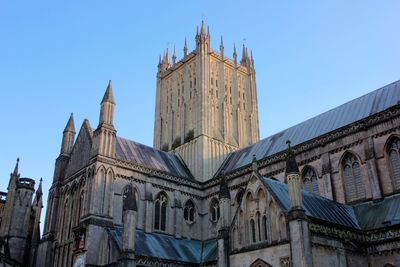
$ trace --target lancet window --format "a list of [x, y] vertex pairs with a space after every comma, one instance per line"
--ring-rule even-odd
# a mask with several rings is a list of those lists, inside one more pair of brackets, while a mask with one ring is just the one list
[[304, 170], [303, 173], [303, 189], [304, 189], [309, 192], [316, 193], [314, 194], [319, 194], [318, 182], [316, 173], [314, 169], [310, 167], [307, 166]]
[[353, 154], [349, 153], [343, 158], [343, 178], [344, 182], [345, 194], [347, 202], [351, 202], [356, 200], [365, 198], [365, 188], [360, 164], [357, 159]]
[[195, 207], [193, 202], [190, 200], [188, 200], [185, 205], [184, 210], [184, 218], [187, 222], [191, 223], [194, 222], [195, 211]]
[[155, 207], [154, 205], [155, 210], [154, 215], [155, 213], [154, 225], [154, 229], [157, 230], [165, 231], [166, 229], [166, 225], [167, 209], [168, 199], [165, 193], [161, 191], [161, 194], [160, 192], [155, 200]]
[[210, 214], [210, 220], [213, 222], [217, 222], [219, 219], [220, 215], [219, 204], [218, 202], [215, 198], [211, 201], [209, 210]]
[[388, 146], [388, 154], [390, 163], [391, 173], [394, 188], [396, 189], [400, 189], [400, 155], [399, 157], [400, 149], [400, 140], [399, 138], [396, 138], [392, 139]]

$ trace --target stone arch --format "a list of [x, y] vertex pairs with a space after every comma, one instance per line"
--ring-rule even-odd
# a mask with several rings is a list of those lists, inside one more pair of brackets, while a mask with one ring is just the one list
[[249, 267], [271, 267], [273, 266], [263, 260], [262, 259], [258, 259], [254, 261]]

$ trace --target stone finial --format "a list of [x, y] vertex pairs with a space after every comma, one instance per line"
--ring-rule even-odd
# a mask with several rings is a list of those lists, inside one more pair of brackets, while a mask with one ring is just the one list
[[296, 161], [294, 153], [291, 147], [291, 141], [289, 140], [285, 143], [288, 145], [288, 149], [286, 153], [286, 175], [293, 173], [299, 173], [299, 169]]
[[109, 102], [110, 103], [115, 104], [113, 93], [112, 86], [112, 82], [110, 79], [106, 90], [106, 91], [104, 95], [101, 103]]
[[127, 190], [126, 195], [123, 201], [123, 210], [130, 210], [137, 211], [137, 205], [135, 195], [133, 188], [134, 187], [130, 184], [129, 183]]

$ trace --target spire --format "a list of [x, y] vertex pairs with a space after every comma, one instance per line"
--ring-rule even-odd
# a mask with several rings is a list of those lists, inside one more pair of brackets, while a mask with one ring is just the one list
[[235, 44], [234, 43], [234, 48], [233, 55], [234, 63], [237, 64], [237, 53]]
[[123, 201], [123, 209], [124, 211], [127, 210], [137, 211], [137, 205], [135, 197], [134, 191], [131, 184], [128, 185], [128, 186], [126, 195]]
[[245, 46], [245, 44], [243, 44], [242, 54], [241, 63], [241, 64], [245, 64], [247, 60], [248, 56], [247, 55], [247, 50]]
[[207, 27], [207, 35], [210, 36], [210, 32], [209, 25]]
[[196, 38], [199, 34], [199, 29], [197, 24], [196, 29]]
[[16, 186], [16, 182], [19, 177], [19, 158], [17, 158], [15, 167], [13, 172], [10, 174], [10, 178], [9, 183], [7, 188], [9, 191], [9, 192]]
[[13, 173], [13, 175], [17, 177], [19, 174], [19, 160], [21, 159], [17, 158], [15, 167]]
[[250, 60], [251, 58], [251, 62], [254, 68], [254, 60], [252, 50], [250, 52], [251, 56]]
[[224, 57], [224, 46], [223, 41], [223, 37], [221, 34], [220, 48], [220, 52], [222, 57]]
[[162, 62], [161, 55], [160, 53], [159, 58], [158, 66], [161, 66]]
[[174, 46], [172, 59], [172, 63], [175, 64], [176, 64], [176, 57], [177, 59], [176, 54], [175, 46]]
[[104, 95], [101, 103], [104, 104], [102, 103], [108, 102], [114, 104], [115, 104], [114, 99], [112, 87], [112, 82], [110, 79], [106, 90], [106, 91]]
[[113, 93], [112, 85], [112, 81], [110, 79], [105, 93], [101, 102], [101, 106], [99, 123], [99, 127], [104, 123], [109, 125], [113, 125], [114, 115], [114, 111], [115, 103]]
[[74, 120], [73, 113], [71, 113], [65, 128], [63, 132], [63, 135], [61, 147], [61, 154], [68, 155], [72, 150], [74, 144], [75, 134]]
[[225, 177], [226, 176], [222, 176], [220, 184], [219, 199], [224, 199], [222, 198], [229, 199], [230, 199], [230, 193], [227, 181]]
[[202, 19], [201, 30], [200, 34], [203, 35], [205, 35], [205, 28], [204, 23], [204, 19]]
[[291, 174], [297, 174], [299, 173], [299, 169], [296, 161], [294, 153], [291, 147], [291, 142], [289, 139], [286, 143], [288, 146], [287, 154], [286, 159], [286, 175]]
[[170, 49], [166, 48], [165, 58], [165, 62], [168, 66], [169, 64], [169, 56], [170, 58], [169, 54], [169, 50]]
[[187, 56], [188, 53], [187, 40], [185, 36], [184, 49], [184, 57]]
[[42, 196], [43, 195], [42, 190], [42, 183], [43, 179], [41, 177], [40, 179], [38, 189], [36, 190], [36, 194], [35, 198], [36, 200], [36, 204], [38, 203]]
[[71, 114], [69, 118], [65, 128], [63, 132], [65, 133], [66, 132], [71, 132], [75, 133], [74, 120], [73, 114], [71, 111]]

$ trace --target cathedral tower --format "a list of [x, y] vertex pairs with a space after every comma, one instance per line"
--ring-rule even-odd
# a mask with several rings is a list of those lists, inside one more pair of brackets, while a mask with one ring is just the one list
[[202, 22], [201, 28], [195, 33], [196, 49], [189, 53], [186, 41], [183, 51], [185, 56], [180, 60], [176, 62], [175, 50], [171, 61], [168, 49], [164, 54], [158, 64], [155, 122], [154, 147], [167, 151], [174, 151], [182, 157], [196, 179], [203, 181], [210, 179], [215, 173], [229, 152], [233, 151], [257, 142], [259, 138], [258, 113], [254, 61], [244, 45], [240, 63], [237, 62], [236, 48], [234, 47], [233, 60], [226, 58], [224, 54], [224, 44], [221, 36], [220, 48], [219, 52], [212, 50], [210, 45], [211, 39], [210, 33]]

